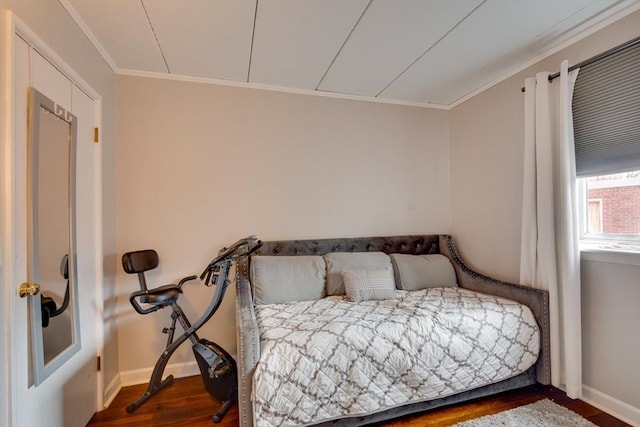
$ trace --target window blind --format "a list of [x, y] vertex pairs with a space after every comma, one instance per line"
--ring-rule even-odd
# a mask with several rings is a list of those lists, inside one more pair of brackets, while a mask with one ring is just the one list
[[572, 106], [576, 156], [576, 173], [578, 177], [584, 177], [630, 171], [640, 169], [640, 43], [636, 43], [608, 57], [580, 68], [574, 89]]

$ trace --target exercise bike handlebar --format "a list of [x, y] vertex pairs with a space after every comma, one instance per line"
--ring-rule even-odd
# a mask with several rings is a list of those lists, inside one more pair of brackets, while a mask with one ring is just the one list
[[154, 312], [158, 310], [163, 307], [157, 306], [150, 306], [147, 308], [143, 308], [138, 301], [137, 298], [148, 294], [148, 291], [143, 291], [139, 291], [133, 292], [130, 296], [129, 300], [135, 311], [142, 315], [148, 314]]
[[212, 283], [211, 278], [217, 266], [221, 265], [225, 261], [229, 261], [233, 262], [247, 257], [257, 251], [262, 245], [262, 241], [258, 240], [255, 236], [249, 236], [235, 242], [231, 245], [220, 250], [218, 254], [207, 266], [200, 276], [200, 279], [204, 281], [207, 286], [218, 283]]
[[197, 279], [199, 277], [196, 275], [191, 275], [180, 280], [180, 281], [178, 284], [178, 285], [181, 289], [185, 283], [189, 281]]

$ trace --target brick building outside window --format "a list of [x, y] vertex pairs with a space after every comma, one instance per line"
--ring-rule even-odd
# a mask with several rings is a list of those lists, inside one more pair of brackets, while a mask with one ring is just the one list
[[600, 234], [622, 236], [640, 236], [640, 171], [623, 173], [587, 178], [587, 196], [588, 200], [587, 217], [587, 234]]

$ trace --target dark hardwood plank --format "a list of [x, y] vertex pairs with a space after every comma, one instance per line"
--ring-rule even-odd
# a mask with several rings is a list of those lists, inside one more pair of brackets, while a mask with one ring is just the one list
[[[212, 416], [221, 405], [204, 390], [200, 377], [194, 376], [175, 380], [175, 383], [160, 392], [132, 414], [126, 414], [125, 407], [143, 394], [147, 385], [140, 385], [123, 388], [108, 409], [96, 413], [88, 425], [97, 427], [118, 426], [212, 426]], [[565, 393], [551, 386], [534, 385], [522, 389], [511, 391], [461, 404], [433, 410], [419, 415], [409, 416], [379, 424], [386, 427], [421, 427], [427, 425], [431, 427], [444, 427], [459, 422], [496, 413], [547, 398], [579, 414], [600, 427], [630, 427], [629, 425], [582, 401], [568, 398]], [[219, 426], [229, 427], [238, 425], [238, 410], [234, 405]]]
[[[94, 415], [88, 425], [95, 426], [213, 426], [212, 417], [221, 405], [206, 392], [199, 376], [184, 378], [176, 379], [174, 383], [162, 390], [139, 408], [132, 414], [127, 414], [125, 408], [143, 394], [146, 390], [147, 384], [125, 387], [121, 390], [108, 408]], [[238, 426], [238, 413], [237, 406], [233, 406], [219, 425], [224, 426]]]

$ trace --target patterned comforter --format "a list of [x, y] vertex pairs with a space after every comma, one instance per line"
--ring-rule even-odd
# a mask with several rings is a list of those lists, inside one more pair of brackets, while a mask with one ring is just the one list
[[254, 406], [257, 426], [285, 426], [310, 424], [348, 416], [365, 415], [405, 404], [438, 398], [503, 380], [522, 373], [535, 363], [539, 350], [539, 331], [534, 317], [527, 307], [512, 301], [454, 287], [397, 292], [397, 299], [354, 303], [339, 297], [329, 297], [321, 300], [256, 306], [256, 314], [260, 330], [261, 355], [254, 376]]

